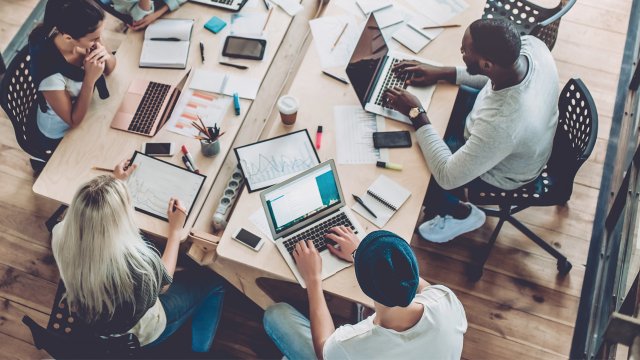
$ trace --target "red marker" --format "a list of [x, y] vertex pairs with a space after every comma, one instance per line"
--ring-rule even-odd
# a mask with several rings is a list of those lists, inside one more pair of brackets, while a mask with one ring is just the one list
[[183, 153], [191, 164], [193, 168], [195, 173], [199, 173], [199, 170], [195, 164], [195, 162], [192, 156], [189, 152], [185, 145], [182, 145], [181, 149]]
[[322, 137], [323, 127], [322, 126], [318, 126], [317, 128], [316, 137], [316, 149], [319, 150], [321, 146], [321, 141]]

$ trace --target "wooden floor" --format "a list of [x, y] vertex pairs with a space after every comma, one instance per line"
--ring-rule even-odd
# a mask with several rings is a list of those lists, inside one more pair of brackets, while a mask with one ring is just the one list
[[[564, 253], [575, 266], [566, 278], [557, 277], [554, 260], [509, 225], [504, 227], [481, 280], [475, 284], [469, 283], [463, 272], [472, 252], [485, 242], [495, 222], [490, 220], [482, 229], [444, 245], [432, 245], [415, 238], [411, 241], [421, 261], [422, 274], [432, 283], [444, 284], [454, 290], [464, 305], [469, 323], [462, 356], [467, 359], [560, 359], [568, 356], [579, 299], [610, 125], [631, 0], [580, 0], [562, 20], [559, 38], [553, 53], [560, 75], [561, 87], [570, 77], [580, 77], [586, 83], [597, 103], [600, 123], [596, 147], [591, 157], [578, 174], [573, 196], [566, 207], [530, 209], [518, 215], [519, 219]], [[29, 331], [20, 321], [23, 313], [46, 325], [59, 276], [51, 254], [49, 234], [42, 223], [56, 210], [58, 204], [34, 195], [31, 189], [34, 179], [27, 157], [17, 146], [10, 123], [0, 111], [0, 250], [0, 358], [41, 358], [47, 355], [34, 349]], [[261, 311], [235, 293], [226, 301], [223, 320], [213, 349], [217, 357], [277, 357], [261, 329]], [[37, 1], [33, 0], [1, 0], [0, 5], [0, 49], [4, 49]]]

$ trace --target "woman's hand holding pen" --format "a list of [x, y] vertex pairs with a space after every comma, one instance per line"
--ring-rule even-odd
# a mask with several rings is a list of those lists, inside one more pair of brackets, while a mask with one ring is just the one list
[[130, 165], [130, 160], [126, 159], [117, 164], [114, 169], [113, 172], [114, 177], [115, 177], [120, 180], [125, 181], [137, 167], [137, 165], [136, 164]]
[[186, 218], [186, 209], [183, 204], [179, 199], [171, 197], [169, 204], [167, 212], [169, 224], [169, 230], [170, 234], [177, 234], [182, 228], [185, 222]]

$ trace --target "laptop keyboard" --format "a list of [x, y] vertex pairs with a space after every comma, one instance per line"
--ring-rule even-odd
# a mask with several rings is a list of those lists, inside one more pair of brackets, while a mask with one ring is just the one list
[[143, 96], [131, 122], [128, 129], [130, 131], [145, 134], [150, 134], [151, 130], [168, 92], [171, 86], [169, 85], [154, 82], [150, 82]]
[[[394, 72], [389, 70], [386, 75], [381, 90], [376, 99], [375, 104], [387, 108], [391, 108], [385, 105], [383, 99], [384, 91], [389, 88], [398, 87], [405, 89], [407, 89], [406, 80], [410, 78], [409, 73], [404, 73], [399, 75]], [[392, 59], [390, 70], [394, 65], [402, 61], [398, 59]]]
[[216, 3], [220, 4], [229, 5], [233, 4], [234, 0], [209, 0], [213, 3]]
[[339, 213], [339, 214], [324, 221], [319, 224], [284, 241], [283, 244], [291, 255], [292, 254], [297, 243], [302, 240], [311, 240], [316, 248], [319, 252], [325, 250], [327, 247], [326, 242], [332, 242], [332, 241], [324, 237], [329, 231], [331, 228], [342, 225], [353, 230], [356, 234], [358, 233], [345, 213]]

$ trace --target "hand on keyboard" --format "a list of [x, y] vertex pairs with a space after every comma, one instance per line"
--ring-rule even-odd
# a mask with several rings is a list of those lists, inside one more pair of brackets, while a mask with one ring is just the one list
[[388, 88], [384, 91], [383, 95], [383, 99], [385, 106], [396, 110], [404, 115], [409, 116], [409, 111], [413, 108], [422, 106], [420, 100], [416, 96], [404, 89], [397, 87], [392, 88]]
[[300, 241], [296, 243], [293, 253], [293, 256], [299, 271], [301, 275], [308, 287], [320, 284], [321, 282], [322, 260], [312, 241]]
[[355, 261], [352, 255], [357, 248], [360, 242], [360, 240], [351, 229], [343, 226], [339, 226], [331, 229], [331, 232], [325, 235], [325, 239], [330, 245], [326, 246], [331, 253], [339, 258], [349, 262]]

